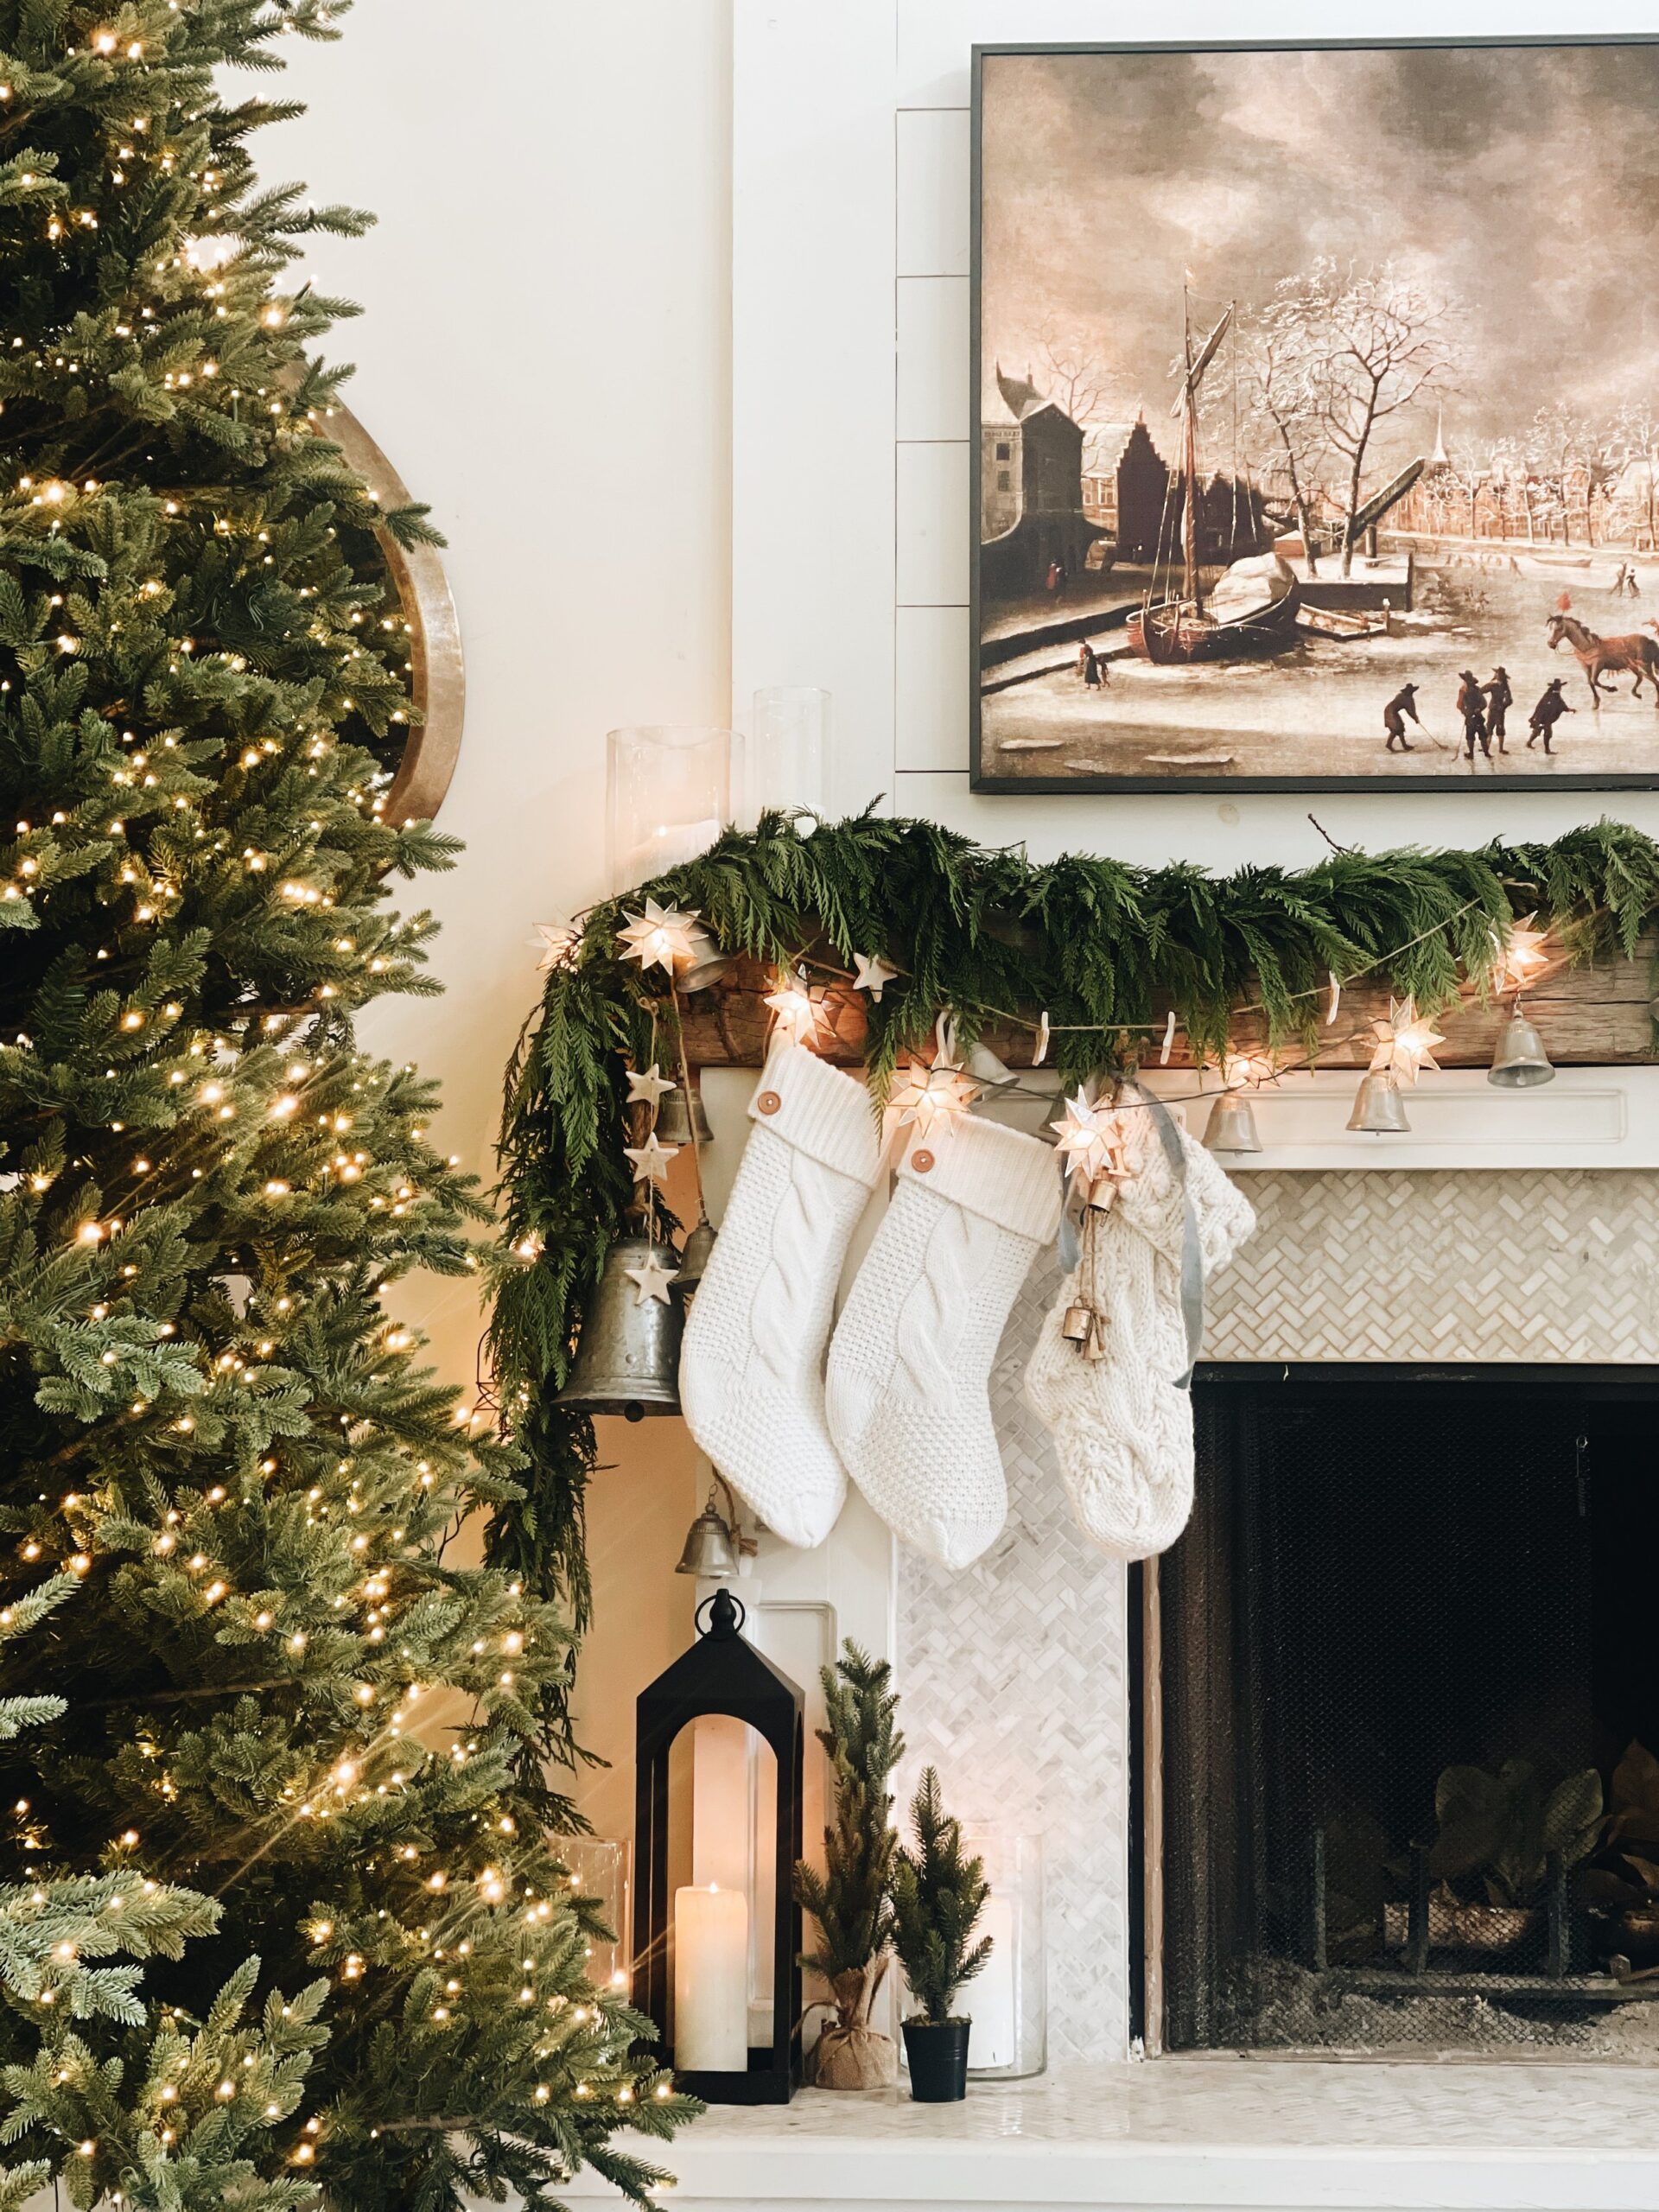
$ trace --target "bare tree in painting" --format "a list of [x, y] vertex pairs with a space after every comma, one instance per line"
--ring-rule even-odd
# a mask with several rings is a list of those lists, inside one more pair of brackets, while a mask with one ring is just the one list
[[1324, 354], [1314, 342], [1298, 286], [1282, 282], [1249, 331], [1243, 372], [1244, 397], [1252, 429], [1266, 448], [1265, 473], [1281, 484], [1298, 521], [1310, 575], [1317, 574], [1317, 546], [1313, 508], [1319, 492], [1319, 470], [1329, 452], [1325, 427], [1327, 404], [1323, 378]]
[[1572, 543], [1574, 509], [1584, 512], [1586, 542], [1595, 543], [1594, 505], [1596, 495], [1612, 473], [1613, 440], [1610, 431], [1595, 424], [1582, 410], [1557, 399], [1536, 410], [1530, 429], [1530, 444], [1536, 472], [1542, 482], [1550, 507], [1560, 518], [1563, 542]]
[[1100, 359], [1086, 339], [1077, 330], [1047, 321], [1039, 333], [1039, 373], [1033, 378], [1075, 423], [1084, 424], [1101, 418], [1103, 410], [1116, 396], [1118, 380], [1112, 368]]
[[1446, 385], [1458, 356], [1457, 315], [1452, 302], [1432, 293], [1391, 262], [1362, 272], [1321, 259], [1307, 280], [1291, 293], [1312, 345], [1321, 349], [1326, 435], [1344, 470], [1342, 573], [1351, 573], [1357, 517], [1363, 505], [1366, 461], [1378, 427], [1420, 401], [1432, 385]]
[[1634, 499], [1643, 515], [1642, 527], [1645, 528], [1646, 550], [1659, 548], [1659, 517], [1656, 513], [1656, 468], [1659, 467], [1659, 408], [1648, 399], [1640, 399], [1628, 403], [1620, 413], [1616, 428], [1627, 484], [1635, 471]]

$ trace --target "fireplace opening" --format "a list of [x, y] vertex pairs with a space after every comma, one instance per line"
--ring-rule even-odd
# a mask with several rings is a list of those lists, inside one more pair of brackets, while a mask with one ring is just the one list
[[1195, 1382], [1198, 1497], [1189, 1530], [1141, 1580], [1144, 1631], [1134, 1797], [1144, 1931], [1141, 2012], [1152, 2048], [1426, 2049], [1659, 2057], [1659, 1489], [1655, 1472], [1659, 1370], [1571, 1367], [1450, 1369], [1210, 1366]]

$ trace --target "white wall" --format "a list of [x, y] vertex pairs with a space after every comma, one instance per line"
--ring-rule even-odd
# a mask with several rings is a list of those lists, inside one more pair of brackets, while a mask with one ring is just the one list
[[[359, 364], [347, 397], [450, 540], [445, 563], [459, 604], [469, 691], [465, 741], [441, 824], [468, 847], [458, 870], [421, 884], [442, 926], [433, 963], [447, 997], [388, 1005], [373, 1017], [371, 1042], [442, 1078], [449, 1144], [487, 1173], [505, 1060], [537, 990], [531, 926], [603, 893], [604, 734], [612, 725], [654, 721], [723, 722], [728, 697], [728, 11], [724, 0], [358, 0], [337, 45], [288, 41], [289, 86], [310, 111], [256, 148], [266, 178], [303, 177], [315, 197], [369, 207], [380, 220], [362, 242], [321, 241], [304, 264], [366, 310], [336, 334], [334, 353]], [[471, 1374], [475, 1317], [455, 1303], [435, 1320], [451, 1370]]]

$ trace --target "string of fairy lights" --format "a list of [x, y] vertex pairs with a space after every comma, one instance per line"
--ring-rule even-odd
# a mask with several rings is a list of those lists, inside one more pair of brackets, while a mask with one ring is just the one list
[[[1473, 908], [1471, 900], [1430, 929], [1315, 988], [1287, 995], [1287, 1004], [1322, 1000], [1321, 1037], [1314, 1047], [1228, 1049], [1210, 1084], [1202, 1058], [1195, 1091], [1164, 1095], [1164, 1103], [1243, 1099], [1288, 1072], [1313, 1069], [1325, 1056], [1363, 1046], [1367, 1060], [1353, 1126], [1363, 1127], [1364, 1083], [1378, 1081], [1391, 1098], [1415, 1086], [1424, 1069], [1439, 1071], [1433, 1049], [1446, 1040], [1411, 996], [1338, 1031], [1343, 991], [1446, 929]], [[943, 1007], [936, 1019], [931, 1058], [914, 1052], [901, 1063], [887, 1089], [885, 1114], [890, 1133], [910, 1130], [920, 1140], [949, 1128], [987, 1095], [1046, 1098], [981, 1044], [964, 1056], [958, 1049], [954, 1012]], [[855, 953], [851, 970], [804, 951], [779, 968], [761, 1001], [771, 1017], [768, 1042], [819, 1050], [833, 1030], [836, 992], [853, 991], [879, 1003], [885, 988], [906, 972], [876, 953]], [[677, 1017], [684, 981], [711, 974], [721, 957], [697, 910], [665, 906], [647, 896], [638, 912], [626, 908], [616, 938], [622, 958], [663, 974]], [[1061, 1156], [1096, 1158], [1122, 1166], [1121, 1115], [1145, 1109], [1147, 1098], [1114, 1078], [1081, 1086], [1053, 1124]], [[1492, 999], [1511, 998], [1516, 1020], [1525, 993], [1553, 961], [1548, 936], [1530, 912], [1491, 938], [1491, 957], [1478, 987]], [[1056, 1034], [1087, 1034], [1116, 1041], [1141, 1033], [1157, 1039], [1158, 1065], [1168, 1066], [1181, 1024], [1173, 1007], [1160, 1021], [1055, 1025], [1048, 1015], [982, 1006], [975, 1014], [1031, 1036], [1030, 1068], [1040, 1068]], [[582, 954], [583, 923], [580, 918], [538, 926], [543, 970], [575, 969]], [[653, 1128], [626, 1153], [636, 1179], [653, 1200], [678, 1149], [660, 1146]], [[1224, 1119], [1208, 1140], [1218, 1149], [1258, 1150], [1253, 1123], [1240, 1143]], [[1265, 1005], [1247, 1002], [1233, 1009], [1236, 1020], [1268, 1013]], [[1396, 1103], [1386, 1125], [1406, 1127]], [[631, 1073], [629, 1099], [646, 1096]]]

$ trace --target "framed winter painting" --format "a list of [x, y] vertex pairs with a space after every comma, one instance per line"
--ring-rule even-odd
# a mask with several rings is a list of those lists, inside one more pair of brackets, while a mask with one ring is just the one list
[[1659, 214], [1659, 41], [1620, 37], [1544, 40], [976, 48], [974, 62], [972, 780], [981, 791], [1112, 791], [1659, 785], [1659, 329], [1648, 271]]

